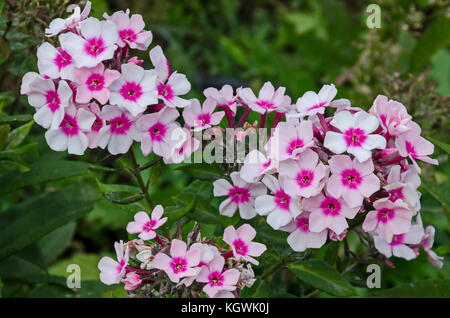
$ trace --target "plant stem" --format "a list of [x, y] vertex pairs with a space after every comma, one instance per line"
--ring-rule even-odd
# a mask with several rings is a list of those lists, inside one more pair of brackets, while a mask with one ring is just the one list
[[150, 209], [154, 209], [154, 205], [150, 196], [148, 192], [148, 189], [145, 184], [140, 173], [140, 168], [138, 164], [134, 154], [133, 150], [132, 148], [129, 152], [131, 163], [133, 167], [133, 171], [132, 172], [138, 183], [142, 193], [144, 196]]
[[236, 126], [239, 127], [240, 127], [244, 124], [248, 117], [251, 111], [251, 109], [247, 107], [241, 117]]
[[274, 266], [261, 275], [261, 279], [264, 279], [268, 277], [276, 272], [285, 266], [289, 261], [293, 253], [291, 253], [286, 257], [282, 259], [280, 263]]

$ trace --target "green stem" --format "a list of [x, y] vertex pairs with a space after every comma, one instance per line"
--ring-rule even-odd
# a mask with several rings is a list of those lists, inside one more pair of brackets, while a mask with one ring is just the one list
[[290, 259], [294, 253], [289, 254], [287, 257], [282, 259], [280, 263], [274, 266], [261, 275], [261, 279], [265, 279], [273, 274], [284, 267], [290, 260]]
[[133, 166], [133, 170], [132, 172], [138, 183], [142, 193], [144, 196], [150, 209], [154, 209], [154, 205], [150, 196], [148, 192], [148, 189], [145, 184], [140, 173], [140, 167], [137, 162], [136, 158], [132, 149], [131, 149], [129, 153], [132, 166]]

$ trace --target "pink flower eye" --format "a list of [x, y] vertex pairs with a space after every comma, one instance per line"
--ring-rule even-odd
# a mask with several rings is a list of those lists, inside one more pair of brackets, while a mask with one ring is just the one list
[[349, 128], [344, 134], [346, 142], [348, 146], [354, 146], [359, 147], [364, 143], [367, 138], [364, 131], [362, 129], [358, 128]]
[[168, 100], [170, 100], [174, 97], [174, 93], [172, 87], [169, 85], [164, 85], [163, 83], [159, 83], [157, 87], [158, 92], [159, 96], [163, 97]]
[[57, 49], [59, 53], [55, 58], [54, 62], [57, 66], [60, 72], [63, 68], [64, 68], [72, 63], [72, 57], [64, 50], [60, 48]]
[[93, 57], [96, 57], [105, 51], [105, 47], [104, 42], [102, 38], [90, 38], [92, 39], [88, 39], [85, 45], [85, 52], [89, 55]]
[[58, 94], [57, 91], [47, 91], [45, 95], [46, 101], [47, 104], [51, 111], [54, 112], [59, 109], [60, 105], [60, 99]]
[[314, 172], [310, 170], [302, 170], [298, 173], [297, 178], [297, 184], [302, 188], [307, 187], [311, 185], [314, 179]]
[[79, 131], [79, 127], [76, 119], [73, 117], [67, 114], [65, 114], [64, 118], [60, 125], [60, 127], [63, 132], [66, 136], [73, 136], [77, 135]]
[[341, 176], [342, 178], [342, 184], [346, 187], [353, 189], [356, 189], [361, 184], [362, 180], [362, 178], [360, 174], [357, 170], [353, 169], [348, 169], [343, 171]]
[[250, 199], [250, 194], [249, 189], [236, 186], [230, 189], [228, 194], [233, 202], [238, 203], [244, 203], [249, 201]]
[[390, 220], [394, 218], [395, 212], [393, 209], [383, 208], [379, 210], [378, 209], [377, 217], [378, 221], [382, 223], [386, 223]]
[[98, 91], [103, 89], [104, 87], [104, 79], [103, 75], [95, 73], [93, 74], [91, 74], [86, 81], [87, 87], [88, 85], [89, 90], [94, 91]]
[[333, 216], [340, 215], [341, 205], [341, 203], [337, 199], [330, 197], [328, 197], [321, 203], [320, 208], [321, 208], [324, 215], [329, 215]]
[[125, 114], [121, 114], [121, 115], [111, 119], [110, 122], [111, 123], [110, 128], [111, 134], [124, 135], [126, 135], [130, 128], [132, 124], [132, 122]]
[[138, 84], [134, 82], [126, 82], [121, 88], [119, 92], [124, 99], [130, 101], [135, 102], [141, 97], [143, 93], [142, 91], [142, 87]]
[[233, 245], [236, 251], [236, 253], [244, 256], [247, 255], [248, 251], [248, 247], [245, 243], [245, 242], [240, 239], [236, 239], [233, 243]]
[[175, 274], [186, 271], [187, 269], [187, 261], [185, 258], [179, 257], [174, 257], [170, 263], [170, 266]]
[[301, 218], [297, 218], [296, 223], [295, 222], [297, 229], [298, 229], [303, 232], [309, 232], [309, 219], [305, 217], [299, 217]]
[[119, 36], [123, 41], [128, 42], [135, 42], [137, 38], [137, 36], [135, 32], [131, 29], [125, 29], [119, 31]]

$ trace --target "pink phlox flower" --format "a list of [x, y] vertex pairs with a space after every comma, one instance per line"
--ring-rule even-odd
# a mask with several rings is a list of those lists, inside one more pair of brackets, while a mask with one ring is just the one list
[[379, 120], [384, 132], [386, 132], [390, 135], [396, 137], [404, 133], [410, 129], [409, 125], [408, 125], [412, 118], [408, 113], [404, 105], [394, 100], [389, 100], [386, 96], [378, 95], [374, 101], [373, 105], [369, 111], [377, 116]]
[[228, 107], [232, 112], [234, 116], [236, 114], [237, 106], [236, 99], [237, 101], [237, 95], [234, 95], [233, 89], [229, 84], [225, 85], [219, 90], [216, 88], [211, 87], [204, 89], [203, 93], [205, 97], [210, 98], [216, 101], [219, 107], [223, 108]]
[[183, 141], [180, 146], [178, 141], [172, 148], [170, 154], [164, 157], [164, 161], [166, 164], [177, 163], [181, 163], [185, 159], [189, 157], [189, 156], [200, 148], [200, 141], [194, 137], [192, 133], [188, 128], [185, 127], [181, 129], [177, 128], [177, 135], [179, 131], [182, 136], [178, 137]]
[[381, 235], [374, 235], [374, 243], [377, 250], [382, 254], [388, 258], [394, 256], [408, 260], [416, 258], [418, 254], [411, 245], [415, 245], [419, 243], [424, 234], [423, 227], [417, 224], [412, 226], [407, 233], [403, 234], [394, 235], [390, 242], [386, 241]]
[[[428, 259], [432, 265], [438, 268], [442, 268], [443, 264], [444, 257], [438, 255], [433, 251], [430, 249], [432, 248], [434, 244], [435, 230], [434, 226], [430, 225], [426, 227], [424, 234], [418, 246], [423, 248], [427, 255]], [[418, 214], [417, 217], [416, 223], [421, 226], [422, 226], [423, 229], [423, 226], [422, 220], [420, 214]]]
[[142, 15], [138, 14], [134, 14], [129, 17], [129, 10], [126, 10], [126, 12], [122, 11], [118, 11], [109, 16], [105, 12], [104, 18], [108, 20], [113, 22], [116, 26], [118, 38], [117, 45], [122, 48], [127, 45], [133, 49], [143, 50], [143, 51], [147, 50], [152, 41], [152, 32], [144, 30], [145, 26], [145, 22], [143, 20]]
[[429, 157], [434, 151], [434, 146], [431, 142], [420, 136], [421, 130], [420, 126], [412, 120], [409, 124], [410, 129], [406, 132], [400, 135], [396, 139], [395, 144], [401, 156], [410, 158], [416, 170], [419, 172], [421, 171], [416, 161], [417, 160], [421, 160], [429, 164], [438, 165], [438, 161]]
[[421, 182], [420, 177], [418, 173], [413, 166], [409, 165], [402, 171], [402, 167], [400, 165], [390, 166], [388, 177], [387, 175], [387, 182], [388, 184], [395, 183], [399, 183], [410, 184], [416, 189], [420, 186]]
[[325, 229], [329, 229], [337, 235], [342, 234], [348, 227], [347, 219], [353, 219], [359, 210], [359, 207], [350, 208], [347, 204], [345, 200], [336, 198], [326, 193], [320, 193], [313, 197], [302, 200], [302, 209], [311, 212], [309, 219], [309, 229], [313, 232], [321, 232]]
[[122, 241], [114, 243], [117, 259], [117, 261], [107, 256], [102, 257], [98, 264], [98, 268], [100, 271], [100, 281], [107, 285], [118, 284], [122, 279], [125, 275], [129, 259], [129, 245], [124, 245]]
[[117, 32], [115, 24], [110, 21], [100, 21], [96, 18], [90, 17], [79, 23], [80, 31], [80, 35], [70, 32], [62, 34], [59, 38], [62, 49], [69, 53], [72, 58], [77, 68], [86, 67], [93, 67], [102, 61], [112, 59], [115, 51], [117, 47], [116, 43], [117, 39]]
[[204, 287], [203, 286], [203, 291], [211, 298], [215, 297], [219, 291], [228, 291], [230, 292], [236, 290], [236, 285], [239, 279], [240, 273], [237, 269], [224, 269], [225, 260], [221, 255], [216, 255], [207, 266], [203, 266], [199, 274], [196, 279], [199, 283], [206, 283]]
[[43, 75], [47, 76], [52, 79], [60, 78], [72, 81], [74, 80], [73, 71], [75, 65], [71, 55], [67, 52], [61, 48], [56, 48], [48, 42], [45, 42], [39, 46], [37, 50], [38, 65], [39, 73]]
[[318, 114], [324, 114], [326, 107], [330, 106], [331, 101], [333, 100], [337, 93], [337, 89], [335, 87], [333, 83], [328, 85], [323, 85], [318, 93], [312, 91], [308, 91], [303, 94], [303, 96], [298, 99], [296, 103], [297, 111], [300, 117], [311, 116]]
[[158, 253], [153, 260], [153, 264], [155, 268], [165, 271], [171, 281], [175, 283], [179, 282], [181, 278], [199, 275], [200, 268], [198, 266], [201, 256], [201, 250], [197, 247], [191, 247], [188, 251], [186, 243], [177, 239], [171, 241], [170, 253], [170, 257], [163, 253]]
[[21, 84], [20, 93], [23, 95], [27, 95], [31, 93], [32, 92], [32, 88], [30, 86], [35, 79], [49, 79], [46, 75], [43, 76], [35, 72], [28, 72], [23, 76]]
[[249, 183], [245, 182], [240, 176], [239, 172], [232, 172], [230, 175], [233, 185], [225, 179], [221, 179], [214, 181], [213, 185], [214, 187], [214, 196], [228, 196], [219, 206], [220, 214], [230, 217], [234, 215], [237, 209], [239, 209], [240, 216], [244, 219], [250, 219], [256, 216], [256, 212], [254, 206], [254, 198], [266, 193], [267, 189], [261, 182]]
[[128, 274], [127, 272], [125, 279], [123, 279], [123, 283], [125, 284], [124, 289], [127, 290], [131, 291], [136, 289], [141, 285], [142, 281], [141, 277], [137, 274], [134, 272], [129, 272]]
[[368, 212], [364, 221], [363, 226], [364, 231], [369, 232], [376, 232], [387, 242], [391, 242], [394, 235], [406, 234], [410, 230], [413, 213], [406, 203], [401, 200], [393, 202], [386, 198], [377, 200], [373, 203], [374, 211]]
[[245, 181], [249, 183], [253, 183], [259, 181], [263, 175], [277, 172], [278, 167], [279, 165], [278, 161], [272, 159], [267, 157], [261, 152], [255, 149], [250, 151], [244, 159], [244, 163], [240, 171], [240, 177]]
[[198, 99], [191, 99], [191, 105], [187, 106], [183, 111], [183, 116], [185, 123], [195, 131], [200, 131], [208, 128], [212, 126], [218, 126], [225, 114], [225, 112], [223, 111], [214, 112], [218, 102], [211, 98], [207, 98], [201, 106]]
[[361, 162], [368, 160], [372, 155], [371, 149], [384, 149], [386, 146], [386, 140], [383, 136], [376, 134], [370, 134], [378, 128], [379, 124], [378, 120], [375, 116], [363, 111], [352, 114], [348, 111], [341, 111], [334, 115], [334, 117], [329, 124], [336, 128], [341, 132], [328, 131], [325, 136], [324, 146], [334, 153], [339, 154], [345, 152], [352, 154]]
[[95, 116], [95, 120], [91, 127], [90, 131], [85, 132], [87, 137], [88, 137], [89, 143], [88, 147], [92, 149], [98, 147], [99, 132], [102, 127], [106, 124], [105, 120], [100, 117], [100, 108], [96, 102], [91, 103], [83, 105], [80, 105], [79, 108], [83, 108], [90, 112]]
[[390, 183], [383, 187], [389, 194], [389, 199], [394, 202], [399, 199], [404, 201], [409, 207], [415, 213], [420, 210], [420, 192], [417, 191], [412, 184], [408, 183]]
[[261, 182], [266, 185], [270, 191], [270, 195], [266, 194], [259, 196], [255, 199], [255, 206], [256, 212], [260, 215], [267, 216], [266, 220], [269, 225], [276, 230], [283, 226], [287, 225], [301, 213], [299, 198], [292, 197], [285, 192], [276, 178], [270, 175], [265, 175]]
[[64, 151], [67, 149], [69, 154], [82, 155], [89, 145], [89, 141], [86, 133], [90, 131], [95, 119], [95, 115], [88, 111], [82, 108], [77, 109], [73, 106], [71, 106], [66, 109], [63, 119], [60, 124], [59, 128], [48, 130], [45, 134], [45, 139], [52, 150], [57, 151]]
[[99, 103], [103, 105], [109, 100], [110, 94], [109, 87], [114, 81], [120, 77], [120, 73], [115, 70], [106, 69], [102, 63], [99, 63], [98, 65], [92, 68], [85, 68], [73, 69], [77, 84], [76, 97], [75, 101], [78, 103], [87, 103], [91, 101], [91, 99], [96, 99]]
[[309, 248], [318, 248], [322, 247], [325, 243], [327, 239], [328, 230], [326, 229], [321, 232], [314, 232], [310, 231], [310, 223], [309, 225], [310, 212], [302, 212], [297, 218], [287, 225], [280, 228], [280, 230], [292, 233], [288, 237], [287, 241], [289, 245], [294, 251], [298, 252], [302, 252]]
[[63, 80], [59, 81], [57, 87], [51, 79], [44, 79], [41, 77], [34, 77], [34, 80], [29, 84], [28, 93], [28, 101], [30, 105], [36, 108], [36, 112], [33, 117], [37, 124], [45, 128], [58, 129], [64, 117], [65, 112], [65, 108], [69, 106], [72, 98], [72, 91], [67, 82]]
[[133, 142], [133, 140], [140, 141], [140, 136], [135, 126], [135, 117], [127, 111], [123, 110], [116, 106], [109, 105], [105, 105], [98, 116], [109, 123], [103, 126], [99, 131], [98, 142], [98, 146], [103, 149], [107, 146], [110, 153], [114, 155], [125, 153], [129, 150]]
[[155, 238], [157, 234], [155, 230], [167, 222], [167, 217], [161, 218], [163, 214], [164, 210], [161, 205], [157, 205], [152, 212], [151, 217], [144, 211], [137, 212], [134, 217], [134, 221], [128, 223], [127, 228], [127, 232], [132, 234], [139, 233], [139, 238], [146, 240], [150, 240]]
[[364, 198], [368, 198], [374, 193], [380, 189], [380, 180], [373, 172], [375, 168], [371, 159], [361, 163], [355, 158], [352, 160], [348, 155], [334, 155], [329, 161], [330, 169], [332, 174], [328, 180], [326, 187], [329, 194], [336, 198], [341, 198], [342, 196], [350, 208], [359, 207], [362, 205]]
[[90, 12], [91, 8], [91, 1], [87, 1], [82, 12], [79, 6], [72, 4], [67, 7], [66, 12], [73, 12], [67, 19], [57, 18], [51, 21], [49, 25], [45, 30], [45, 35], [48, 37], [54, 36], [64, 31], [75, 28], [79, 22], [87, 18]]
[[187, 138], [187, 136], [184, 131], [176, 121], [179, 116], [178, 110], [166, 107], [156, 113], [146, 114], [142, 116], [137, 120], [136, 125], [137, 129], [140, 134], [141, 148], [142, 152], [146, 156], [151, 153], [155, 153], [155, 154], [168, 159], [172, 154], [173, 149], [181, 146]]
[[291, 103], [291, 98], [285, 94], [285, 87], [280, 87], [276, 90], [270, 82], [265, 82], [259, 93], [257, 98], [250, 88], [242, 88], [238, 89], [237, 93], [240, 98], [254, 111], [262, 114], [274, 111], [276, 111], [280, 108], [285, 106]]
[[319, 193], [324, 186], [324, 180], [328, 173], [327, 167], [320, 161], [317, 153], [310, 149], [306, 149], [301, 154], [297, 160], [289, 159], [280, 163], [279, 172], [279, 180], [282, 188], [292, 197], [300, 196], [301, 197], [310, 197]]
[[265, 252], [267, 248], [264, 244], [252, 241], [256, 237], [256, 232], [254, 228], [248, 224], [243, 224], [236, 230], [233, 226], [229, 226], [225, 229], [223, 237], [223, 241], [227, 243], [232, 249], [233, 255], [236, 260], [243, 260], [251, 263], [255, 265], [260, 263], [252, 257], [258, 257]]
[[117, 106], [122, 109], [127, 110], [134, 116], [136, 116], [142, 113], [146, 110], [148, 105], [152, 105], [157, 103], [156, 75], [153, 70], [145, 70], [141, 67], [132, 63], [128, 63], [121, 66], [121, 75], [118, 79], [114, 81], [110, 87], [110, 103]]

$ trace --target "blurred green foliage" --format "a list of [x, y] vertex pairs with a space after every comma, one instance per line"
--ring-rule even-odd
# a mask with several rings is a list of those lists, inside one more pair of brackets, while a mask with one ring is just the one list
[[[349, 98], [354, 105], [367, 109], [377, 94], [384, 94], [403, 103], [423, 128], [424, 136], [435, 142], [440, 167], [424, 169], [425, 179], [422, 189], [422, 215], [425, 223], [436, 226], [436, 251], [446, 256], [450, 250], [450, 206], [447, 195], [450, 190], [450, 165], [449, 161], [450, 125], [450, 6], [447, 0], [389, 0], [369, 1], [295, 0], [287, 1], [265, 0], [219, 0], [215, 1], [135, 0], [93, 0], [92, 16], [101, 17], [104, 12], [129, 9], [144, 16], [147, 26], [154, 34], [154, 44], [160, 44], [174, 67], [188, 76], [192, 83], [191, 97], [201, 97], [203, 88], [229, 83], [236, 87], [249, 86], [257, 90], [266, 80], [285, 87], [294, 101], [307, 90], [318, 90], [322, 84], [333, 82], [338, 86], [338, 98]], [[97, 263], [101, 256], [112, 252], [112, 242], [125, 238], [124, 228], [136, 211], [145, 208], [140, 200], [128, 206], [114, 203], [138, 195], [138, 186], [129, 182], [126, 163], [98, 150], [76, 157], [51, 151], [45, 143], [42, 129], [33, 124], [31, 108], [19, 93], [21, 78], [27, 71], [36, 71], [36, 47], [44, 41], [43, 30], [54, 17], [64, 16], [69, 0], [0, 0], [0, 228], [0, 294], [5, 297], [123, 297], [121, 288], [103, 286], [98, 280]], [[253, 288], [245, 291], [244, 296], [274, 297], [347, 295], [404, 297], [418, 295], [431, 288], [436, 289], [436, 295], [449, 296], [448, 286], [436, 286], [436, 280], [450, 279], [450, 264], [447, 255], [443, 270], [434, 269], [423, 255], [410, 262], [395, 259], [396, 270], [383, 266], [382, 291], [373, 292], [354, 274], [339, 275], [350, 265], [344, 254], [347, 247], [357, 254], [363, 253], [356, 237], [349, 236], [346, 242], [333, 243], [313, 252], [314, 262], [298, 260], [288, 264], [289, 268], [259, 281]], [[220, 235], [227, 224], [238, 224], [238, 218], [227, 219], [216, 212], [220, 200], [212, 197], [211, 181], [220, 173], [220, 167], [166, 166], [157, 165], [143, 172], [143, 180], [155, 180], [150, 190], [154, 202], [165, 206], [171, 227], [168, 232], [174, 233], [177, 221], [182, 222], [184, 234], [198, 222], [204, 224], [203, 235]], [[284, 233], [273, 231], [264, 223], [255, 221], [261, 240], [270, 246], [270, 252], [265, 253], [256, 272], [260, 276], [263, 269], [290, 260]], [[66, 266], [73, 263], [82, 267], [82, 289], [70, 290], [65, 285]], [[368, 3], [380, 4], [382, 24], [381, 29], [369, 29], [366, 25]], [[143, 157], [136, 147], [135, 152], [140, 165], [152, 159]], [[138, 55], [149, 66], [148, 52], [143, 52]], [[199, 175], [202, 180], [191, 183]]]

